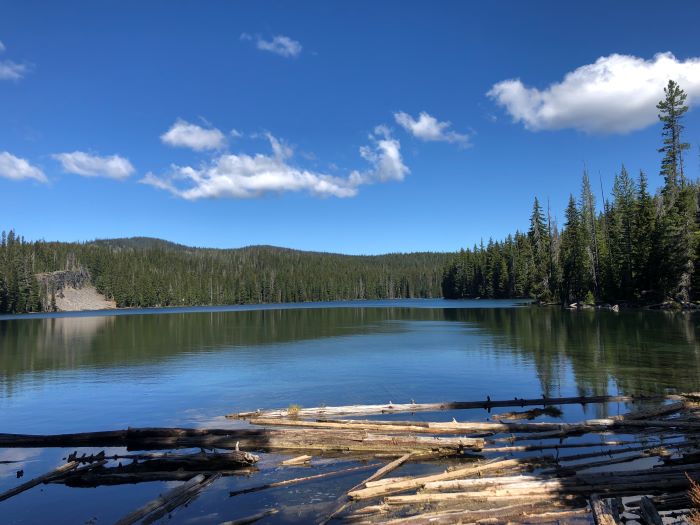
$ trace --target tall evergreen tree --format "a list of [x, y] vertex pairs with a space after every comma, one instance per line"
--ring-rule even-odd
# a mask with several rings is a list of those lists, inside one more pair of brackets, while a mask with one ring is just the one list
[[661, 174], [664, 178], [664, 195], [667, 200], [675, 197], [675, 191], [685, 183], [683, 164], [683, 152], [689, 148], [689, 144], [682, 141], [681, 136], [684, 127], [681, 123], [681, 119], [688, 110], [688, 106], [685, 103], [687, 95], [674, 80], [670, 80], [664, 90], [665, 97], [656, 106], [659, 111], [658, 117], [663, 124], [662, 136], [663, 144], [659, 151], [664, 154], [661, 164]]

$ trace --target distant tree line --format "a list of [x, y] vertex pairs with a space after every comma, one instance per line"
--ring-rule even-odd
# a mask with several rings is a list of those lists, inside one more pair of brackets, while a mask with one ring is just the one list
[[154, 239], [137, 238], [95, 241], [87, 243], [28, 242], [11, 231], [3, 236], [0, 245], [0, 313], [50, 311], [56, 307], [53, 291], [39, 287], [35, 274], [61, 270], [87, 270], [95, 287], [108, 298], [114, 299], [118, 307], [139, 307], [351, 300], [357, 299], [427, 298], [441, 297], [442, 270], [452, 255], [436, 253], [392, 254], [377, 256], [354, 256], [300, 251], [262, 246], [226, 250], [191, 248]]
[[687, 180], [684, 170], [683, 155], [690, 145], [682, 141], [682, 118], [688, 109], [684, 91], [673, 81], [669, 81], [664, 98], [657, 106], [662, 124], [661, 171], [665, 183], [656, 195], [649, 194], [647, 176], [641, 171], [635, 180], [623, 166], [615, 177], [611, 202], [606, 198], [599, 212], [588, 175], [584, 172], [578, 200], [571, 194], [566, 210], [564, 228], [559, 231], [548, 210], [535, 198], [528, 231], [514, 233], [501, 242], [492, 241], [458, 253], [445, 269], [442, 286], [443, 295], [448, 298], [487, 297], [531, 297], [546, 302], [561, 301], [565, 303], [605, 301], [649, 302], [670, 299], [683, 303], [700, 299], [700, 183]]

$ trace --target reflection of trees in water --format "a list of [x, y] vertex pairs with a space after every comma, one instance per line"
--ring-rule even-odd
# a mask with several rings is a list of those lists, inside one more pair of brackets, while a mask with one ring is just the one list
[[86, 317], [0, 321], [0, 382], [9, 392], [12, 380], [22, 374], [42, 371], [155, 363], [185, 353], [317, 339], [321, 338], [397, 331], [405, 328], [385, 321], [448, 321], [466, 323], [488, 336], [481, 351], [499, 351], [534, 363], [544, 394], [553, 395], [564, 380], [570, 364], [580, 394], [603, 394], [612, 380], [624, 392], [658, 392], [669, 387], [696, 391], [700, 382], [700, 315], [638, 311], [569, 311], [553, 308], [426, 309], [396, 308], [326, 308]]
[[551, 395], [560, 382], [566, 366], [570, 363], [579, 394], [605, 394], [612, 380], [623, 393], [661, 392], [665, 389], [696, 390], [700, 384], [700, 318], [697, 314], [638, 311], [625, 311], [618, 313], [607, 311], [570, 311], [557, 308], [515, 308], [517, 309], [446, 310], [446, 318], [474, 323], [493, 336], [493, 345], [498, 348], [511, 350], [534, 361], [544, 394]]
[[398, 328], [381, 325], [386, 320], [443, 320], [442, 310], [422, 310], [402, 308], [327, 308], [323, 309], [291, 309], [227, 312], [180, 313], [137, 315], [53, 318], [0, 321], [0, 384], [20, 374], [54, 370], [153, 363], [188, 352], [212, 351], [224, 347], [252, 346], [376, 332], [382, 330], [395, 332]]

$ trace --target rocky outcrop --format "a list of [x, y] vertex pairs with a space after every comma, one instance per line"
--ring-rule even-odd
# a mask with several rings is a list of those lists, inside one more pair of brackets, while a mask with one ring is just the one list
[[45, 311], [68, 311], [95, 310], [116, 308], [115, 302], [107, 299], [95, 289], [91, 282], [91, 276], [87, 269], [81, 267], [77, 269], [37, 274], [36, 277], [39, 284], [42, 304]]

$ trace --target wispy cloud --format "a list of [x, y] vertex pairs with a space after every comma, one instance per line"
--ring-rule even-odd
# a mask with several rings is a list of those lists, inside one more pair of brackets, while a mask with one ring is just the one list
[[27, 160], [15, 156], [6, 151], [0, 153], [0, 176], [12, 180], [22, 180], [31, 179], [43, 183], [49, 182], [41, 169], [32, 165]]
[[86, 177], [104, 177], [118, 180], [122, 180], [127, 178], [134, 173], [135, 169], [128, 159], [117, 155], [105, 156], [98, 156], [79, 151], [69, 153], [54, 154], [53, 158], [59, 161], [62, 165], [64, 171]]
[[189, 200], [208, 198], [229, 198], [246, 199], [259, 197], [272, 193], [297, 192], [304, 191], [318, 197], [354, 197], [360, 185], [393, 180], [402, 180], [409, 171], [402, 161], [399, 141], [391, 137], [387, 129], [382, 127], [370, 136], [373, 145], [361, 148], [360, 155], [372, 165], [366, 171], [354, 171], [347, 177], [340, 177], [302, 168], [292, 162], [293, 150], [281, 140], [268, 133], [266, 137], [270, 144], [271, 154], [225, 154], [198, 168], [187, 166], [173, 166], [170, 173], [160, 176], [149, 172], [140, 182], [165, 190], [178, 197]]
[[284, 35], [276, 35], [271, 40], [267, 40], [258, 35], [254, 37], [247, 33], [242, 33], [240, 39], [244, 41], [255, 41], [256, 47], [261, 50], [268, 51], [287, 58], [295, 58], [299, 56], [302, 51], [303, 47], [300, 42]]
[[469, 135], [458, 133], [450, 129], [451, 125], [449, 121], [440, 121], [426, 112], [421, 112], [416, 120], [406, 112], [398, 112], [394, 114], [395, 121], [408, 132], [418, 139], [425, 141], [438, 141], [452, 143], [456, 143], [465, 146], [469, 145]]
[[[8, 59], [0, 60], [0, 80], [19, 80], [25, 76], [29, 69], [27, 65], [18, 63]], [[0, 40], [0, 54], [6, 51], [6, 47]]]
[[198, 125], [190, 123], [182, 119], [178, 119], [167, 132], [160, 136], [162, 142], [174, 147], [184, 147], [199, 151], [220, 149], [224, 146], [226, 142], [224, 134], [219, 130], [215, 128], [204, 128]]
[[520, 79], [505, 80], [494, 85], [487, 95], [506, 109], [515, 122], [522, 122], [529, 130], [550, 130], [570, 128], [590, 133], [624, 133], [643, 128], [657, 122], [656, 104], [663, 96], [663, 89], [670, 79], [677, 81], [688, 95], [688, 103], [692, 104], [700, 98], [700, 58], [692, 58], [682, 61], [670, 53], [660, 53], [648, 60], [629, 55], [614, 54], [599, 58], [595, 63], [582, 66], [566, 74], [562, 81], [552, 84], [543, 90], [525, 86]]

